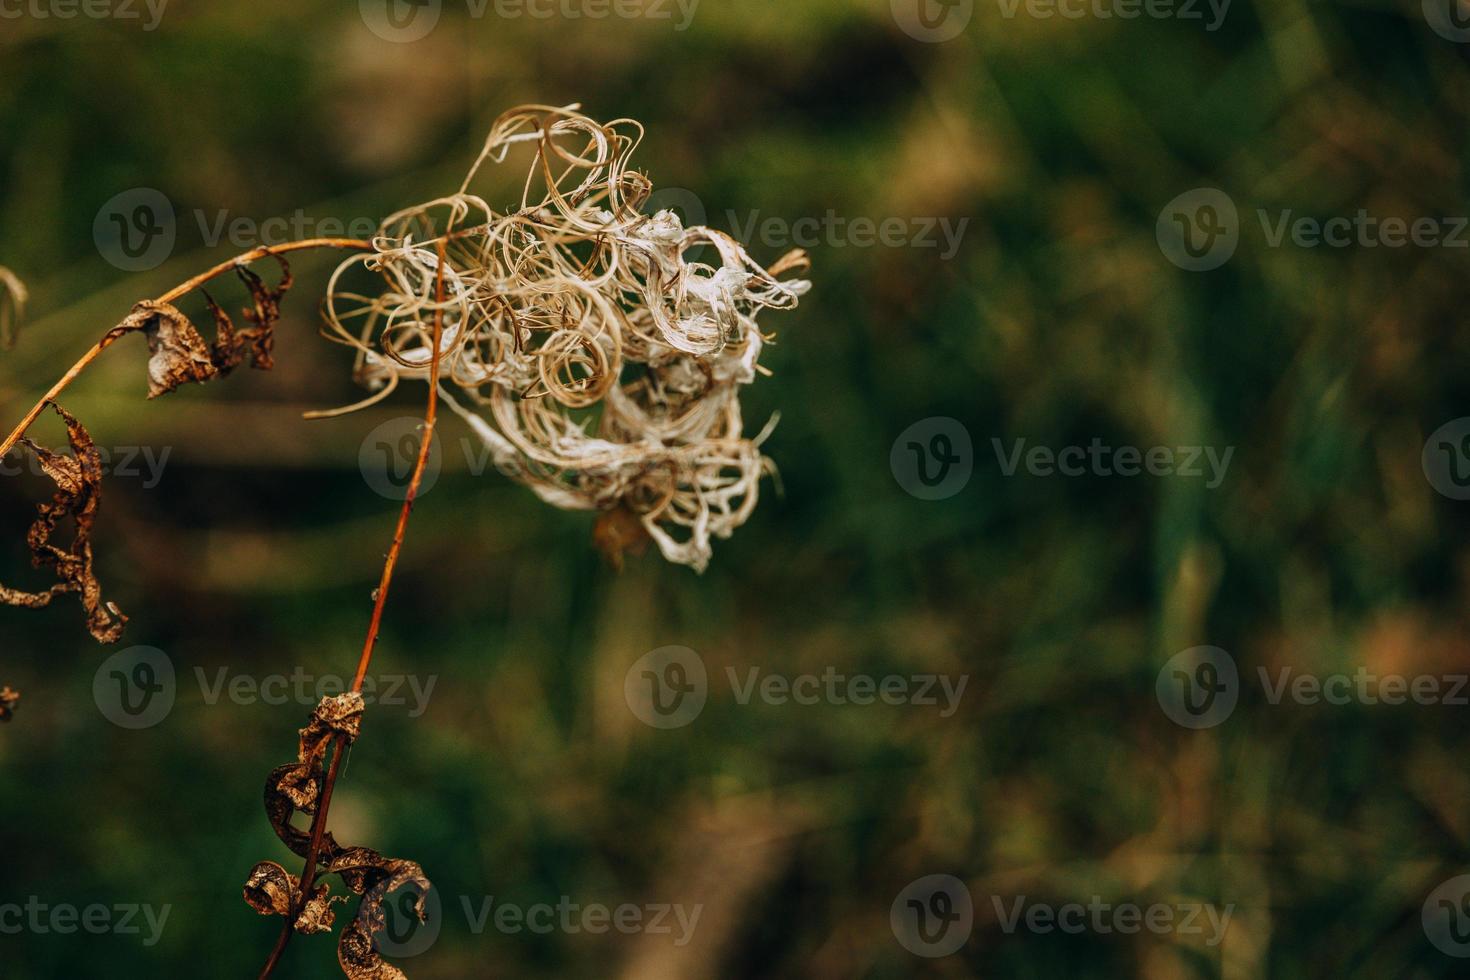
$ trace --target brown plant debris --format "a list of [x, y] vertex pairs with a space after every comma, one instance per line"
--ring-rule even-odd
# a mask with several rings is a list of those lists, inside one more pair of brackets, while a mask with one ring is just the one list
[[0, 722], [7, 722], [11, 720], [16, 706], [21, 698], [21, 694], [7, 685], [0, 685]]
[[[792, 309], [811, 284], [783, 274], [802, 272], [810, 263], [799, 249], [763, 269], [734, 238], [714, 229], [685, 225], [674, 211], [649, 208], [653, 184], [629, 162], [644, 133], [636, 120], [598, 122], [570, 107], [523, 106], [495, 120], [479, 157], [456, 192], [385, 218], [370, 253], [347, 258], [332, 278], [324, 308], [327, 337], [356, 350], [355, 377], [374, 393], [345, 412], [386, 398], [403, 379], [429, 380], [435, 322], [442, 322], [440, 392], [489, 450], [496, 467], [557, 507], [623, 514], [599, 525], [598, 545], [621, 555], [622, 517], [631, 515], [668, 560], [703, 570], [712, 554], [711, 539], [729, 537], [754, 511], [761, 478], [773, 468], [760, 449], [768, 429], [751, 438], [744, 431], [739, 392], [764, 372], [758, 358], [771, 339], [755, 323], [761, 311]], [[520, 202], [500, 213], [470, 189], [486, 162], [502, 163], [513, 150], [528, 156]], [[350, 293], [339, 285], [347, 272], [359, 268], [381, 279], [377, 293]]]
[[148, 368], [150, 400], [173, 391], [185, 384], [206, 382], [226, 375], [249, 357], [252, 367], [267, 370], [273, 367], [274, 326], [280, 316], [280, 300], [294, 282], [287, 262], [280, 256], [275, 256], [282, 268], [282, 279], [275, 288], [268, 287], [260, 277], [243, 265], [236, 266], [236, 272], [250, 293], [251, 302], [242, 312], [250, 327], [238, 330], [227, 313], [205, 292], [216, 330], [216, 341], [210, 347], [191, 321], [173, 305], [153, 301], [141, 301], [117, 328], [121, 330], [141, 330], [146, 334], [150, 352]]
[[23, 318], [28, 297], [27, 291], [21, 280], [8, 268], [0, 266], [0, 349], [7, 350], [13, 346]]
[[[49, 403], [66, 425], [72, 455], [55, 453], [27, 439], [20, 440], [37, 458], [43, 471], [58, 487], [51, 501], [38, 505], [38, 515], [28, 532], [27, 541], [35, 568], [51, 570], [59, 581], [43, 592], [29, 593], [0, 585], [0, 603], [29, 608], [45, 608], [58, 594], [77, 593], [85, 610], [89, 630], [100, 643], [114, 643], [121, 637], [127, 618], [114, 604], [102, 602], [100, 585], [93, 570], [92, 533], [100, 503], [102, 468], [100, 455], [87, 431], [78, 420], [54, 402]], [[67, 548], [51, 542], [61, 520], [69, 515], [74, 521], [74, 536]]]
[[[386, 923], [381, 904], [386, 896], [400, 887], [413, 886], [418, 892], [415, 909], [421, 921], [424, 917], [426, 896], [430, 885], [420, 866], [411, 861], [388, 858], [369, 848], [342, 846], [326, 831], [317, 859], [322, 873], [339, 875], [349, 891], [362, 897], [356, 917], [343, 928], [338, 947], [339, 964], [349, 980], [404, 980], [405, 974], [382, 959], [372, 937]], [[301, 729], [297, 763], [277, 767], [267, 779], [264, 798], [267, 815], [278, 837], [292, 852], [305, 859], [310, 849], [310, 835], [290, 823], [295, 811], [314, 816], [325, 776], [327, 750], [334, 739], [341, 735], [345, 750], [359, 736], [364, 705], [362, 695], [351, 692], [321, 701], [306, 728]], [[261, 915], [288, 915], [301, 902], [301, 881], [276, 862], [265, 861], [254, 866], [244, 886], [245, 901]], [[334, 923], [333, 902], [346, 901], [346, 896], [331, 896], [326, 882], [318, 885], [293, 925], [296, 931], [307, 934], [329, 930]]]

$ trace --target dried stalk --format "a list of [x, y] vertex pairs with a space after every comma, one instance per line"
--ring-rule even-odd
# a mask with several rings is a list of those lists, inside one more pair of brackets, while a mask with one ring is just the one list
[[[373, 245], [365, 240], [338, 238], [318, 238], [256, 248], [218, 265], [180, 284], [152, 302], [162, 304], [170, 304], [217, 277], [265, 257], [274, 256], [305, 249], [330, 248], [364, 251], [372, 251]], [[73, 365], [31, 409], [0, 446], [0, 457], [4, 456], [19, 440], [42, 412], [48, 402], [52, 402], [104, 351], [122, 336], [141, 328], [120, 325], [110, 330]]]
[[[374, 593], [374, 605], [364, 645], [349, 693], [360, 694], [376, 645], [393, 577], [405, 537], [408, 523], [431, 451], [437, 419], [438, 391], [443, 325], [442, 308], [435, 315], [428, 399], [419, 452], [377, 588]], [[296, 923], [311, 898], [332, 795], [345, 756], [346, 738], [339, 734], [334, 743], [331, 763], [321, 791], [311, 829], [311, 840], [300, 880], [300, 897], [297, 905], [286, 917], [276, 943], [258, 977], [263, 980], [272, 974], [296, 929]], [[445, 243], [443, 238], [438, 241], [439, 273], [436, 284], [436, 299], [440, 305], [443, 301], [443, 276]]]

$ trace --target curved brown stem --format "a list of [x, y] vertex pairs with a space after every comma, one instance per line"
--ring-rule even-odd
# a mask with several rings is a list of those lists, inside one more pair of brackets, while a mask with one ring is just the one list
[[[435, 283], [436, 301], [440, 307], [435, 313], [430, 364], [429, 394], [419, 452], [374, 598], [374, 605], [365, 642], [351, 687], [353, 693], [360, 692], [375, 649], [392, 580], [405, 537], [408, 523], [431, 451], [437, 417], [444, 292], [445, 239], [441, 237], [438, 242], [438, 264]], [[300, 902], [286, 917], [280, 935], [259, 976], [260, 980], [266, 980], [278, 964], [294, 932], [295, 922], [312, 893], [333, 790], [341, 769], [347, 746], [345, 737], [339, 735], [334, 742], [332, 758], [317, 805], [303, 872], [300, 878]]]
[[[334, 238], [316, 238], [269, 246], [261, 246], [216, 266], [171, 289], [156, 300], [161, 303], [171, 303], [207, 282], [235, 268], [268, 256], [315, 248], [336, 248], [352, 250], [371, 251], [371, 242], [358, 239]], [[132, 331], [114, 327], [86, 352], [52, 387], [32, 408], [0, 445], [0, 458], [11, 449], [45, 408], [46, 404], [54, 400], [84, 371], [87, 366], [118, 339]]]

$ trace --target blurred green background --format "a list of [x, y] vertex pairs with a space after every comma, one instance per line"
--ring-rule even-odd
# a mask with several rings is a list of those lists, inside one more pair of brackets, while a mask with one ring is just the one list
[[[773, 374], [745, 391], [748, 431], [782, 414], [768, 449], [782, 476], [701, 577], [650, 554], [614, 573], [591, 548], [591, 515], [555, 511], [493, 472], [476, 476], [457, 449], [466, 427], [447, 419], [445, 471], [415, 512], [373, 671], [435, 682], [428, 705], [372, 708], [331, 810], [337, 838], [421, 862], [444, 901], [437, 942], [400, 964], [411, 977], [1421, 977], [1463, 975], [1420, 925], [1426, 895], [1470, 867], [1465, 706], [1270, 703], [1256, 670], [1449, 676], [1469, 672], [1467, 504], [1436, 493], [1420, 468], [1426, 437], [1470, 409], [1470, 334], [1461, 329], [1466, 249], [1271, 246], [1256, 215], [1466, 215], [1467, 50], [1430, 29], [1418, 2], [1234, 4], [1218, 31], [1181, 18], [1045, 18], [978, 0], [965, 30], [940, 44], [916, 39], [887, 0], [704, 1], [684, 31], [661, 19], [476, 16], [446, 0], [438, 27], [411, 44], [383, 40], [354, 3], [173, 4], [151, 32], [137, 20], [11, 16], [0, 19], [0, 259], [32, 287], [21, 343], [0, 357], [0, 425], [7, 429], [84, 348], [133, 305], [242, 249], [209, 241], [196, 216], [368, 219], [455, 189], [495, 115], [521, 102], [580, 103], [598, 120], [631, 115], [649, 128], [634, 162], [659, 186], [687, 188], [721, 228], [737, 217], [970, 218], [958, 251], [838, 240], [812, 248], [814, 290], [794, 313], [765, 313]], [[162, 935], [0, 934], [0, 976], [11, 977], [255, 976], [278, 931], [241, 902], [240, 883], [259, 859], [300, 866], [273, 837], [260, 805], [265, 774], [292, 758], [309, 706], [208, 702], [196, 677], [351, 674], [398, 506], [367, 488], [357, 454], [373, 425], [421, 410], [415, 384], [367, 414], [308, 424], [300, 411], [354, 401], [347, 354], [316, 337], [315, 307], [335, 258], [299, 258], [271, 374], [251, 373], [147, 403], [141, 341], [123, 340], [63, 400], [102, 445], [170, 452], [159, 483], [117, 474], [106, 481], [97, 560], [105, 592], [133, 617], [123, 644], [162, 648], [178, 670], [178, 702], [156, 726], [125, 731], [97, 710], [92, 680], [104, 658], [69, 599], [42, 613], [0, 608], [0, 679], [25, 693], [15, 720], [0, 730], [0, 903], [170, 905]], [[1236, 447], [1222, 486], [1180, 476], [1005, 476], [991, 444], [1084, 445]], [[770, 673], [966, 677], [958, 706], [740, 703], [725, 676]], [[1223, 943], [1180, 932], [1006, 929], [993, 899], [1234, 906]], [[703, 910], [689, 943], [649, 933], [475, 929], [464, 907], [675, 903]], [[1154, 692], [1159, 671], [1178, 652], [1205, 643], [1230, 651], [1242, 673], [1238, 708], [1221, 726], [1193, 731], [1170, 722]], [[1239, 207], [1240, 243], [1231, 260], [1205, 273], [1176, 268], [1156, 243], [1156, 219], [1172, 199], [1202, 185], [1223, 189]], [[641, 723], [623, 698], [629, 666], [666, 644], [693, 648], [709, 670], [709, 701], [691, 725], [662, 731]], [[110, 198], [138, 186], [162, 191], [179, 215], [173, 254], [154, 270], [126, 274], [98, 251], [93, 223]], [[973, 476], [961, 492], [932, 502], [905, 493], [890, 467], [890, 447], [908, 426], [938, 415], [960, 420], [973, 441]], [[890, 908], [911, 881], [956, 875], [974, 900], [973, 931], [951, 956], [915, 956], [890, 929]], [[44, 480], [0, 478], [0, 582], [35, 586], [22, 543]], [[338, 976], [333, 937], [296, 937], [277, 977]], [[496, 174], [503, 207], [518, 198], [513, 167]], [[768, 263], [785, 249], [754, 240], [751, 253]]]

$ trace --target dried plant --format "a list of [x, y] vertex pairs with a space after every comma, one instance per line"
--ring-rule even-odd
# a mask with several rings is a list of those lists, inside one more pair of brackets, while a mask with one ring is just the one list
[[24, 317], [28, 294], [23, 282], [8, 268], [0, 265], [0, 350], [9, 349], [14, 343], [19, 326]]
[[[354, 375], [372, 394], [355, 404], [308, 417], [336, 417], [376, 404], [407, 379], [426, 383], [427, 404], [419, 452], [377, 590], [367, 636], [350, 691], [322, 701], [302, 732], [297, 761], [272, 772], [266, 784], [266, 812], [279, 838], [306, 864], [299, 878], [272, 860], [258, 863], [247, 878], [243, 897], [259, 913], [284, 916], [283, 928], [260, 976], [270, 976], [294, 932], [317, 933], [333, 927], [335, 897], [317, 874], [336, 874], [363, 902], [339, 938], [339, 963], [350, 980], [395, 980], [404, 974], [382, 960], [374, 944], [386, 893], [409, 884], [419, 891], [419, 912], [429, 883], [418, 864], [339, 844], [326, 829], [331, 797], [347, 748], [361, 733], [363, 685], [443, 400], [487, 446], [498, 469], [558, 507], [601, 511], [593, 538], [615, 564], [651, 539], [667, 559], [702, 571], [711, 557], [711, 538], [726, 538], [752, 514], [769, 461], [760, 452], [770, 424], [753, 438], [745, 436], [739, 391], [756, 378], [766, 338], [755, 323], [759, 310], [792, 308], [810, 284], [783, 276], [808, 266], [799, 250], [762, 269], [733, 238], [705, 227], [685, 228], [673, 212], [643, 213], [653, 185], [628, 163], [644, 132], [632, 119], [602, 125], [571, 107], [526, 106], [501, 115], [458, 191], [389, 216], [372, 241], [316, 239], [256, 249], [135, 307], [64, 375], [0, 445], [0, 454], [24, 444], [58, 488], [27, 536], [35, 564], [58, 578], [45, 592], [0, 588], [0, 602], [35, 608], [66, 592], [79, 594], [94, 638], [115, 643], [127, 619], [102, 596], [94, 573], [90, 537], [100, 499], [101, 466], [87, 431], [54, 400], [108, 346], [129, 333], [143, 333], [149, 346], [148, 397], [222, 377], [248, 359], [254, 368], [271, 368], [273, 329], [292, 279], [283, 253], [324, 246], [354, 251], [333, 273], [323, 302], [324, 336], [355, 351]], [[174, 303], [233, 270], [250, 296], [243, 330], [205, 293], [216, 336], [212, 344]], [[487, 161], [502, 162], [519, 143], [532, 150], [519, 204], [499, 213], [470, 188]], [[22, 437], [48, 404], [65, 421], [72, 455], [53, 453]], [[280, 262], [281, 280], [270, 288], [248, 266], [267, 255]], [[382, 280], [377, 293], [350, 292], [343, 284], [360, 268]], [[51, 543], [60, 519], [71, 516], [76, 531], [68, 548]], [[0, 280], [18, 310], [26, 295], [14, 277], [0, 268]], [[0, 691], [0, 717], [7, 718], [18, 694]], [[312, 817], [309, 834], [289, 822], [298, 810]]]

